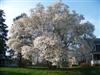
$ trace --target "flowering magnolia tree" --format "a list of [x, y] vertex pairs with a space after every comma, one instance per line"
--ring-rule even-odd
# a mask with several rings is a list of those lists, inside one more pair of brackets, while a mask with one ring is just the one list
[[[31, 9], [31, 13], [30, 16], [28, 16], [24, 13], [14, 19], [14, 22], [11, 28], [10, 32], [11, 34], [8, 43], [9, 47], [13, 49], [15, 52], [20, 53], [21, 53], [22, 57], [22, 58], [27, 59], [34, 60], [35, 63], [40, 62], [42, 62], [42, 60], [46, 60], [53, 63], [51, 64], [54, 65], [60, 65], [64, 64], [61, 62], [66, 61], [66, 62], [68, 61], [68, 57], [70, 57], [70, 54], [67, 52], [71, 50], [77, 53], [84, 54], [84, 56], [86, 52], [91, 52], [89, 51], [93, 48], [92, 47], [88, 42], [87, 40], [89, 39], [93, 39], [96, 37], [93, 35], [94, 27], [90, 22], [84, 22], [84, 17], [81, 15], [80, 15], [74, 11], [69, 11], [69, 7], [65, 4], [61, 2], [57, 2], [52, 4], [46, 8], [43, 5], [39, 3], [35, 8]], [[82, 47], [84, 44], [84, 48], [83, 51], [78, 50], [83, 48]], [[85, 56], [84, 58], [86, 58]]]
[[59, 43], [60, 45], [59, 41], [60, 40], [56, 37], [52, 35], [53, 36], [49, 36], [51, 37], [44, 35], [46, 36], [42, 35], [44, 36], [40, 36], [34, 39], [36, 40], [33, 41], [34, 45], [34, 48], [38, 49], [38, 54], [39, 56], [38, 57], [42, 59], [44, 59], [48, 61], [52, 62], [52, 64], [57, 64], [57, 63], [59, 60], [59, 52], [61, 51], [60, 47]]

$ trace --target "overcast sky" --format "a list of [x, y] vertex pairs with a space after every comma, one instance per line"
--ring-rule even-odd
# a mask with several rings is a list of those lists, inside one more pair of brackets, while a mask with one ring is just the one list
[[[98, 37], [100, 38], [100, 0], [62, 0], [63, 2], [67, 4], [70, 8], [69, 9], [71, 10], [75, 10], [77, 13], [82, 14], [83, 14], [86, 20], [91, 22], [91, 23], [95, 25], [95, 29], [94, 34]], [[41, 2], [44, 6], [48, 6], [49, 5], [55, 1], [58, 1], [56, 0], [0, 0], [0, 9], [3, 9], [5, 13], [6, 17], [6, 23], [9, 27], [10, 28], [12, 23], [14, 22], [12, 22], [13, 18], [14, 18], [24, 12], [27, 13], [29, 13], [29, 11], [32, 7], [33, 9], [37, 3]]]

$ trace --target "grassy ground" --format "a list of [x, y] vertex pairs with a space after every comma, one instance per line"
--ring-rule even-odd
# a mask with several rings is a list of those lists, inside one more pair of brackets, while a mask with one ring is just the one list
[[100, 66], [99, 68], [95, 67], [96, 68], [93, 67], [89, 68], [91, 67], [87, 68], [78, 68], [66, 69], [60, 70], [62, 69], [59, 70], [55, 69], [57, 70], [53, 70], [43, 69], [42, 68], [40, 69], [34, 68], [36, 69], [32, 68], [34, 69], [30, 68], [16, 68], [4, 67], [0, 67], [0, 75], [100, 75]]

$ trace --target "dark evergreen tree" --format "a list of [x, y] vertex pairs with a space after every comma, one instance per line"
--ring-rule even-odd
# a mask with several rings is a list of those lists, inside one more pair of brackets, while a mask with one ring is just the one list
[[5, 52], [6, 54], [7, 47], [6, 42], [7, 38], [7, 34], [8, 30], [7, 29], [7, 25], [3, 22], [5, 22], [4, 15], [5, 17], [3, 10], [0, 9], [0, 66], [4, 66], [6, 57]]

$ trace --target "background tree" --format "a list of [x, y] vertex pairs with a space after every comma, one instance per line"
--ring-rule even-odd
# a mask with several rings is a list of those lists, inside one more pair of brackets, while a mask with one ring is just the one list
[[6, 55], [5, 54], [7, 49], [6, 42], [7, 38], [7, 34], [8, 30], [6, 29], [7, 27], [7, 25], [3, 23], [5, 22], [4, 15], [5, 17], [3, 10], [0, 9], [0, 66], [3, 66], [5, 63]]
[[[86, 48], [86, 52], [91, 52], [89, 51], [93, 48], [92, 47], [88, 42], [88, 39], [93, 39], [95, 38], [93, 34], [94, 28], [94, 26], [89, 22], [84, 22], [84, 18], [85, 19], [82, 15], [80, 15], [74, 11], [69, 11], [68, 6], [60, 1], [61, 2], [56, 2], [52, 4], [46, 8], [40, 3], [38, 4], [37, 5], [35, 8], [31, 9], [31, 13], [30, 16], [27, 16], [25, 13], [23, 16], [23, 14], [17, 18], [14, 19], [14, 24], [12, 25], [11, 32], [12, 35], [11, 35], [8, 43], [11, 48], [15, 49], [16, 52], [21, 51], [18, 53], [22, 53], [22, 48], [26, 46], [28, 46], [33, 49], [29, 51], [28, 52], [32, 52], [34, 53], [30, 56], [34, 56], [31, 58], [37, 57], [39, 61], [40, 60], [44, 59], [52, 63], [52, 65], [58, 65], [62, 68], [63, 62], [67, 63], [69, 58], [74, 56], [75, 57], [81, 57], [76, 55], [79, 55], [77, 54], [78, 52], [81, 56], [82, 54], [83, 53], [78, 50], [81, 49], [82, 45], [84, 45], [84, 48], [83, 52], [84, 52]], [[14, 45], [16, 42], [20, 44], [20, 47], [16, 48], [16, 44]], [[27, 50], [26, 48], [25, 50], [26, 55], [29, 55], [29, 54], [27, 54]], [[90, 54], [91, 53], [85, 53], [86, 56]], [[70, 51], [72, 51], [72, 54], [70, 54]], [[86, 43], [87, 45], [86, 47], [85, 45]], [[25, 57], [27, 58], [29, 56]], [[39, 57], [42, 56], [42, 58]], [[87, 58], [85, 57], [84, 57], [85, 59]], [[79, 59], [80, 61], [82, 60], [80, 59]], [[35, 54], [36, 56], [33, 55]], [[87, 48], [88, 46], [88, 50]], [[19, 48], [21, 49], [18, 49]]]

